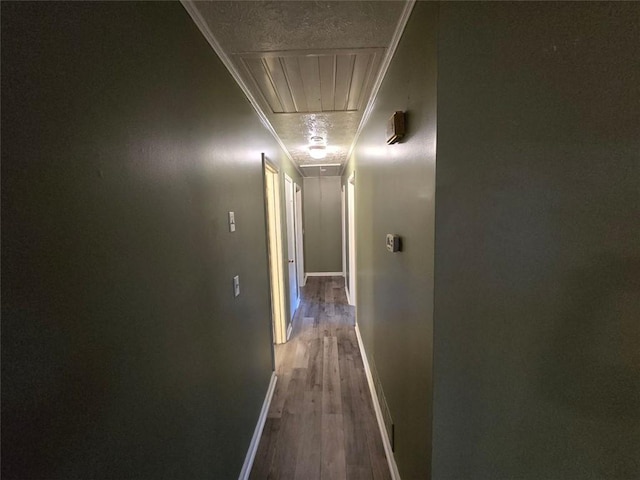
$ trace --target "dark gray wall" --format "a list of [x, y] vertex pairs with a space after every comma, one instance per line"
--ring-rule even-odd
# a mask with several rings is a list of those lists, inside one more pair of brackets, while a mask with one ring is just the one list
[[640, 144], [640, 5], [636, 3], [539, 3], [443, 3], [440, 8], [438, 86], [437, 209], [433, 479], [532, 479], [640, 478]]
[[[415, 7], [375, 102], [375, 107], [359, 139], [352, 159], [343, 176], [343, 183], [355, 167], [357, 274], [357, 318], [369, 360], [381, 383], [395, 428], [395, 456], [401, 477], [407, 479], [427, 478], [430, 468], [431, 433], [433, 289], [436, 104], [436, 41], [437, 9], [434, 4], [418, 2]], [[395, 110], [406, 111], [409, 133], [400, 144], [386, 146], [386, 123]], [[403, 252], [394, 254], [386, 251], [385, 236], [389, 232], [402, 236]]]
[[[2, 478], [30, 478], [236, 478], [240, 470], [271, 375], [271, 332], [266, 254], [261, 152], [280, 165], [284, 155], [179, 3], [80, 3], [2, 2]], [[228, 233], [227, 211], [236, 211], [237, 233]], [[232, 297], [232, 275], [241, 275], [241, 296]]]
[[305, 272], [342, 272], [342, 231], [341, 190], [340, 177], [304, 177], [303, 189], [304, 241]]

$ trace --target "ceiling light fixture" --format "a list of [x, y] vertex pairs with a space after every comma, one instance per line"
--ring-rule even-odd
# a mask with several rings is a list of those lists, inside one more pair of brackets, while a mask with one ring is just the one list
[[322, 167], [337, 167], [342, 165], [339, 163], [324, 163], [322, 164], [303, 164], [299, 166], [303, 168]]
[[308, 147], [309, 154], [312, 158], [317, 159], [321, 159], [325, 158], [327, 153], [326, 146], [322, 137], [318, 136], [312, 136], [310, 139], [310, 144]]
[[322, 159], [326, 157], [326, 147], [323, 145], [312, 145], [310, 146], [309, 147], [309, 153], [312, 158], [317, 159]]

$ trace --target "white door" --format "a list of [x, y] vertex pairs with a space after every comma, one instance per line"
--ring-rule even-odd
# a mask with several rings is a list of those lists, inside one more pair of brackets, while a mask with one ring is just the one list
[[298, 286], [300, 287], [304, 286], [305, 282], [304, 273], [303, 234], [302, 199], [302, 191], [299, 185], [295, 185], [296, 192], [295, 199], [295, 215], [296, 223], [295, 221], [296, 243], [296, 254], [298, 277]]
[[290, 297], [290, 320], [292, 320], [296, 309], [298, 305], [298, 277], [296, 255], [295, 215], [294, 198], [295, 198], [294, 185], [291, 179], [285, 173], [285, 192], [286, 214], [287, 245], [288, 259], [289, 285]]

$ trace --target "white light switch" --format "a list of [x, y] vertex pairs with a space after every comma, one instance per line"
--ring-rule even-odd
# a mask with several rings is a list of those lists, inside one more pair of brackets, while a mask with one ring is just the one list
[[233, 277], [234, 296], [236, 297], [239, 296], [240, 293], [239, 276], [237, 275]]
[[230, 211], [229, 214], [229, 231], [231, 232], [235, 232], [236, 227], [235, 220], [235, 216], [234, 212]]

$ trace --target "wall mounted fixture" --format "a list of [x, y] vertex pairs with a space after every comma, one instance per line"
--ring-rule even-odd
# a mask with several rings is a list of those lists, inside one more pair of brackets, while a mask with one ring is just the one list
[[404, 112], [400, 111], [396, 111], [389, 120], [387, 126], [387, 138], [386, 142], [390, 145], [396, 143], [404, 137], [405, 133], [405, 116]]

